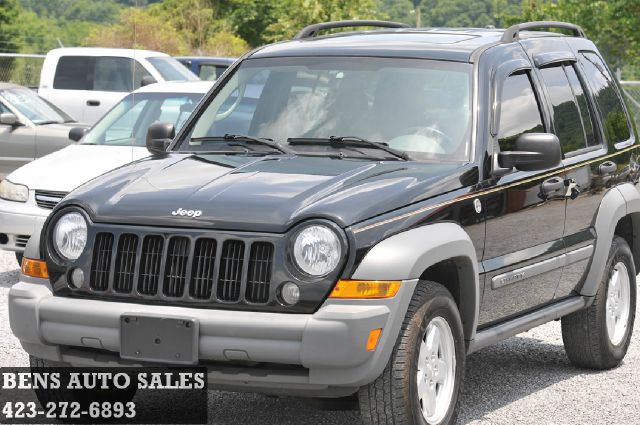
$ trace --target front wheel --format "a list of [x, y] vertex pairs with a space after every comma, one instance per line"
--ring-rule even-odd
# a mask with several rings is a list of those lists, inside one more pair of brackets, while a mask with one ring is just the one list
[[388, 364], [380, 377], [370, 384], [360, 389], [359, 400], [361, 415], [366, 424], [417, 424], [442, 425], [454, 423], [457, 412], [457, 407], [465, 362], [465, 346], [461, 320], [456, 304], [448, 290], [438, 283], [424, 281], [419, 283], [408, 309], [401, 331]]

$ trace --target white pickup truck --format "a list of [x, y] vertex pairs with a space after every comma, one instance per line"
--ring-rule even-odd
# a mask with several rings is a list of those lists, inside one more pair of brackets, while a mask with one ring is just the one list
[[63, 110], [79, 121], [93, 124], [127, 94], [147, 84], [165, 81], [185, 81], [198, 80], [198, 77], [173, 58], [163, 53], [138, 49], [82, 48], [62, 48], [51, 50], [47, 54], [42, 68], [38, 94]]

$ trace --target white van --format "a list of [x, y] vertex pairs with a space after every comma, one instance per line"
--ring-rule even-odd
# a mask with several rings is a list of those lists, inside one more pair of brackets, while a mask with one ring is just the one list
[[148, 84], [165, 81], [185, 81], [198, 80], [198, 77], [173, 58], [163, 53], [152, 51], [132, 49], [92, 48], [59, 48], [47, 53], [42, 69], [38, 94], [63, 110], [79, 121], [93, 124], [128, 93]]

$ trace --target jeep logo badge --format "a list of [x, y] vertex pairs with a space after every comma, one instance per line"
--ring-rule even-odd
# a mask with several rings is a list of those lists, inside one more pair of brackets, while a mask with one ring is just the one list
[[180, 208], [170, 213], [174, 216], [185, 216], [193, 218], [197, 218], [201, 216], [203, 211], [199, 210], [187, 210]]

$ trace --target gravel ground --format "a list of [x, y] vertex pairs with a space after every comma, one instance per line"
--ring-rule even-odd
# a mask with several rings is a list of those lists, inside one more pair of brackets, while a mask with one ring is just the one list
[[[640, 332], [637, 325], [631, 347], [622, 366], [609, 372], [592, 372], [575, 369], [569, 363], [562, 346], [559, 323], [553, 322], [471, 355], [468, 360], [459, 420], [459, 424], [640, 424], [640, 395], [636, 389], [640, 380]], [[298, 399], [277, 399], [256, 395], [209, 391], [209, 417], [212, 424], [324, 424], [361, 424], [355, 411], [332, 412], [319, 410]], [[18, 269], [13, 255], [0, 251], [0, 366], [23, 366], [28, 364], [28, 359], [9, 329], [7, 307], [8, 288], [18, 280]], [[152, 400], [137, 400], [161, 408], [172, 401], [158, 397]]]

